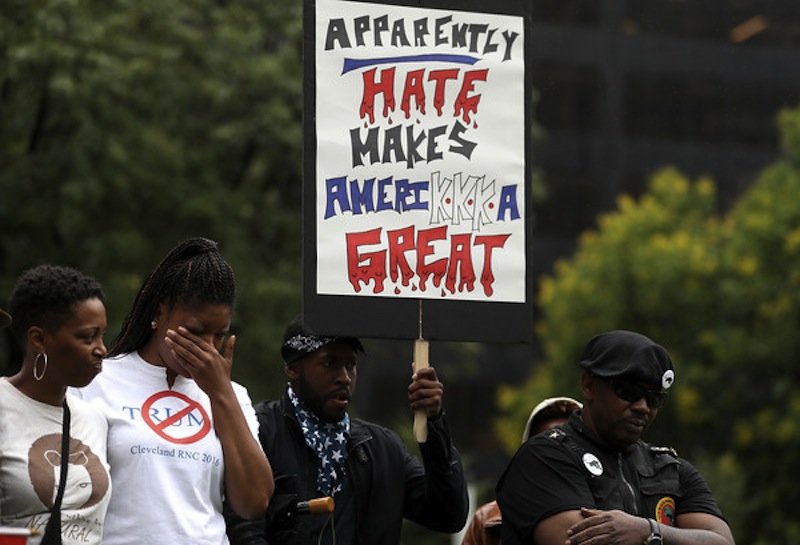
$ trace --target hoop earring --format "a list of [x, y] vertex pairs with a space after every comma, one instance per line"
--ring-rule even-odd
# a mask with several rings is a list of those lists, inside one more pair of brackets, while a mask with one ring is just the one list
[[[36, 381], [41, 381], [44, 377], [47, 371], [48, 359], [46, 352], [37, 353], [34, 361], [33, 370], [33, 376]], [[43, 356], [44, 365], [41, 374], [38, 373], [37, 370], [39, 362], [41, 356]]]

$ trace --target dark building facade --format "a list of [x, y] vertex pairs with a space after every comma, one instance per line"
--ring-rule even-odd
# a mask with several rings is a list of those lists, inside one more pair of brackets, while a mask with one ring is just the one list
[[692, 178], [709, 174], [715, 181], [724, 207], [737, 197], [764, 165], [775, 159], [779, 147], [775, 116], [781, 108], [800, 104], [800, 1], [706, 0], [698, 2], [687, 0], [538, 0], [534, 2], [533, 51], [530, 68], [537, 93], [534, 117], [539, 126], [533, 160], [543, 175], [547, 197], [535, 205], [534, 264], [536, 276], [550, 270], [554, 258], [570, 253], [578, 232], [593, 227], [597, 214], [613, 207], [618, 193], [640, 194], [651, 172], [664, 165], [673, 165]]

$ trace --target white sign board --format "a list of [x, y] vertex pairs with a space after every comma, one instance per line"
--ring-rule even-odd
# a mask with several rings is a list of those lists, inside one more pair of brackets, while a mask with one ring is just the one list
[[526, 270], [525, 85], [523, 17], [515, 16], [332, 0], [317, 0], [315, 17], [317, 293], [327, 295], [390, 297], [525, 303]]

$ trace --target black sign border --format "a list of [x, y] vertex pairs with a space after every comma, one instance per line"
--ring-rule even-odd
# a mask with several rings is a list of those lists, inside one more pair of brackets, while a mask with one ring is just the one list
[[525, 303], [480, 302], [456, 300], [422, 299], [363, 296], [323, 295], [316, 293], [317, 275], [316, 204], [316, 141], [315, 0], [304, 0], [304, 39], [303, 132], [304, 136], [303, 183], [303, 252], [302, 256], [303, 286], [302, 306], [306, 324], [320, 334], [357, 336], [371, 338], [416, 339], [420, 332], [420, 312], [422, 316], [422, 337], [429, 340], [531, 343], [533, 334], [532, 229], [531, 175], [531, 110], [532, 86], [529, 66], [531, 37], [531, 3], [517, 0], [433, 0], [416, 2], [397, 0], [371, 3], [522, 16], [524, 20], [525, 96], [525, 146], [526, 212], [525, 223], [526, 245], [526, 299]]

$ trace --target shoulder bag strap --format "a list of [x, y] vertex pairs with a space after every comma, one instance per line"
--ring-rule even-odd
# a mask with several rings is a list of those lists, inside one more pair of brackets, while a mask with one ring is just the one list
[[62, 435], [60, 477], [58, 490], [43, 537], [41, 541], [41, 545], [62, 545], [61, 530], [61, 506], [66, 483], [69, 460], [70, 418], [70, 411], [66, 399], [63, 403]]

